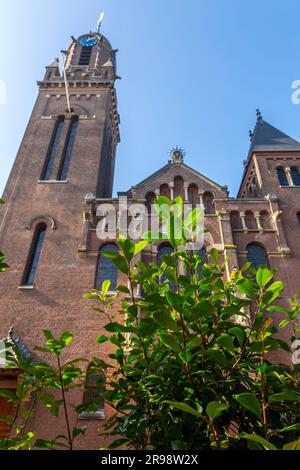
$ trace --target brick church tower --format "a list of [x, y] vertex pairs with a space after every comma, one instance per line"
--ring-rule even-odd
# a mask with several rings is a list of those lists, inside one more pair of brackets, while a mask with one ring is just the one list
[[[116, 52], [104, 36], [90, 33], [74, 39], [66, 54], [66, 73], [69, 89], [71, 113], [67, 106], [64, 78], [59, 69], [58, 60], [46, 67], [45, 78], [38, 83], [39, 93], [3, 196], [6, 203], [0, 210], [0, 245], [11, 268], [1, 277], [0, 288], [1, 307], [0, 339], [5, 338], [12, 325], [29, 351], [33, 351], [34, 345], [42, 343], [42, 330], [50, 328], [58, 337], [64, 330], [72, 331], [76, 337], [76, 350], [69, 350], [72, 356], [91, 357], [96, 354], [95, 333], [102, 324], [82, 299], [83, 294], [94, 288], [96, 258], [80, 258], [79, 252], [85, 249], [85, 229], [88, 216], [85, 209], [85, 201], [89, 194], [102, 198], [111, 197], [117, 145], [120, 139], [119, 130], [119, 119], [115, 86], [116, 76]], [[38, 429], [44, 419], [41, 415], [33, 426]], [[53, 433], [57, 432], [57, 421], [53, 420]], [[50, 418], [49, 425], [50, 435], [52, 430]]]

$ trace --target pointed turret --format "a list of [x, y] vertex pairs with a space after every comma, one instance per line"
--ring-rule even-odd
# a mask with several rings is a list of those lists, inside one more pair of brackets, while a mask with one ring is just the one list
[[281, 151], [300, 151], [300, 143], [281, 131], [265, 121], [263, 119], [259, 110], [257, 110], [257, 120], [256, 125], [254, 131], [251, 136], [251, 143], [248, 156], [248, 159], [250, 159], [253, 153], [258, 152]]

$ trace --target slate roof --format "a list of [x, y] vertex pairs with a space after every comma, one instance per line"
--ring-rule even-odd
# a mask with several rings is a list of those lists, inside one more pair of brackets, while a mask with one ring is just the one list
[[258, 117], [256, 125], [254, 131], [252, 135], [251, 143], [248, 156], [248, 159], [251, 158], [252, 154], [256, 152], [275, 151], [300, 151], [300, 143], [262, 119], [261, 117]]

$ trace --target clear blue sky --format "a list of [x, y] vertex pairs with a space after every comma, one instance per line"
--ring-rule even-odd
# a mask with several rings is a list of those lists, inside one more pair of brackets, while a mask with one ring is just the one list
[[300, 4], [298, 0], [184, 0], [52, 0], [48, 3], [37, 0], [7, 0], [1, 2], [0, 32], [0, 80], [5, 80], [7, 87], [7, 105], [0, 105], [0, 194], [8, 176], [27, 123], [37, 92], [36, 80], [43, 78], [44, 66], [58, 56], [60, 50], [69, 47], [71, 33], [76, 36], [95, 27], [100, 13], [104, 10], [106, 14], [102, 31], [118, 51], [118, 72], [123, 78], [117, 84], [121, 125], [122, 142], [118, 149], [114, 191], [125, 190], [165, 164], [168, 159], [168, 149], [176, 144], [186, 149], [186, 163], [221, 184], [228, 184], [232, 196], [236, 194], [242, 171], [242, 161], [246, 157], [249, 145], [248, 130], [255, 125], [255, 108], [260, 106], [263, 118], [295, 138], [300, 139], [300, 107], [291, 103], [291, 82], [300, 78]]

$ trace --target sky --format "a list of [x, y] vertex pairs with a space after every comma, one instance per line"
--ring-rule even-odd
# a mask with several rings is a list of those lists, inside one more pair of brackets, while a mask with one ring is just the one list
[[178, 145], [185, 150], [187, 164], [218, 183], [229, 187], [231, 196], [236, 196], [249, 146], [249, 130], [255, 126], [255, 109], [259, 107], [264, 119], [300, 141], [300, 106], [292, 103], [292, 83], [300, 78], [300, 2], [296, 0], [139, 0], [52, 0], [48, 3], [37, 0], [0, 0], [0, 195], [3, 190], [31, 113], [38, 90], [36, 82], [44, 76], [44, 67], [70, 45], [70, 35], [78, 36], [96, 27], [100, 12], [105, 12], [102, 32], [118, 52], [118, 74], [123, 78], [116, 83], [121, 121], [121, 142], [118, 148], [114, 192], [126, 190], [166, 164], [169, 157], [169, 149]]

